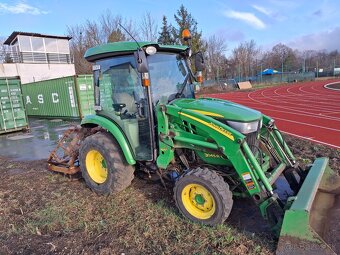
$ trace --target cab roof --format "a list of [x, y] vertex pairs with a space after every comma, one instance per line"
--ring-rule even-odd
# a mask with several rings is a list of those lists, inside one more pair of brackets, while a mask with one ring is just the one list
[[95, 61], [99, 59], [113, 56], [122, 55], [128, 54], [136, 51], [139, 47], [155, 46], [158, 51], [169, 52], [179, 53], [185, 51], [189, 46], [177, 45], [164, 45], [156, 43], [150, 42], [138, 42], [138, 44], [135, 42], [115, 42], [113, 43], [109, 43], [97, 46], [90, 48], [86, 51], [84, 56], [87, 61], [91, 62]]

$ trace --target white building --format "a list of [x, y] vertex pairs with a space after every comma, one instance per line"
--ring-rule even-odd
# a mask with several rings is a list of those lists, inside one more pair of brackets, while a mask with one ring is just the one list
[[69, 43], [70, 37], [62, 36], [57, 36], [23, 32], [13, 32], [6, 40], [3, 44], [8, 45], [9, 49], [8, 53], [6, 57], [7, 63], [0, 63], [0, 77], [9, 77], [20, 76], [22, 84], [38, 81], [62, 77], [75, 75], [75, 68], [70, 53]]

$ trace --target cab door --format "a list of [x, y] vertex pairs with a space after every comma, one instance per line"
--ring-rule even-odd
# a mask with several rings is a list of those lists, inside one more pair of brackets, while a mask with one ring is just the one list
[[99, 84], [101, 110], [96, 114], [109, 118], [120, 127], [127, 138], [135, 155], [135, 160], [146, 161], [152, 160], [151, 131], [149, 118], [150, 114], [147, 107], [148, 101], [146, 90], [141, 84], [141, 77], [136, 68], [136, 62], [133, 54], [101, 60], [96, 63], [100, 67]]

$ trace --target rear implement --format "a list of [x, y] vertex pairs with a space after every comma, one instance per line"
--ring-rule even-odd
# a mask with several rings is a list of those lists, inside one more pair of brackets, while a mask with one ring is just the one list
[[47, 161], [49, 170], [62, 173], [71, 175], [76, 173], [80, 171], [78, 156], [79, 158], [79, 150], [80, 144], [86, 137], [94, 134], [100, 130], [97, 128], [87, 129], [89, 128], [82, 128], [79, 126], [74, 126], [64, 132], [63, 136], [60, 138], [56, 147], [50, 154]]

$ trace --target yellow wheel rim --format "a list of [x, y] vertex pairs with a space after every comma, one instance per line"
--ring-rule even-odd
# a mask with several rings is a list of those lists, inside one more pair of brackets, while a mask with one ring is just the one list
[[103, 183], [107, 180], [108, 172], [106, 162], [104, 158], [100, 152], [96, 150], [91, 150], [87, 153], [86, 158], [86, 168], [89, 175], [93, 181], [99, 184]]
[[204, 186], [197, 184], [190, 184], [185, 186], [183, 190], [181, 195], [183, 204], [185, 208], [190, 214], [196, 218], [201, 220], [208, 219], [215, 213], [216, 208], [214, 199], [212, 195]]

